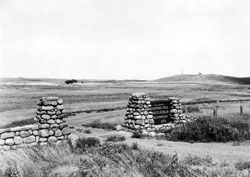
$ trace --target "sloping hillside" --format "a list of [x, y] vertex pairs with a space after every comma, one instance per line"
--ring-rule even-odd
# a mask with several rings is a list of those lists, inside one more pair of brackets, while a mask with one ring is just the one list
[[167, 77], [161, 78], [154, 81], [165, 82], [176, 82], [180, 81], [185, 82], [218, 82], [236, 84], [249, 85], [250, 83], [250, 77], [244, 77], [244, 78], [228, 76], [211, 74], [206, 74], [208, 75], [178, 75]]

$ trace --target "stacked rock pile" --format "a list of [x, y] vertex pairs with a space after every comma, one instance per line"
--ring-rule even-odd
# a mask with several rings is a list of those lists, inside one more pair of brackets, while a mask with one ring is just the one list
[[24, 147], [36, 145], [45, 145], [49, 143], [55, 143], [59, 144], [67, 141], [70, 131], [65, 123], [65, 119], [63, 113], [63, 100], [56, 97], [50, 97], [46, 98], [39, 99], [38, 106], [38, 110], [35, 119], [36, 124], [28, 125], [20, 127], [9, 128], [5, 129], [0, 129], [0, 150], [16, 149], [18, 147]]
[[187, 122], [191, 120], [191, 119], [187, 117], [182, 114], [182, 106], [181, 102], [179, 98], [171, 97], [165, 100], [157, 100], [151, 101], [148, 95], [144, 93], [134, 93], [130, 98], [128, 103], [124, 126], [129, 129], [136, 130], [144, 130], [143, 132], [146, 134], [145, 132], [157, 132], [161, 133], [163, 131], [170, 130], [178, 126], [181, 126]]
[[47, 144], [49, 142], [57, 142], [59, 143], [63, 141], [68, 139], [69, 131], [66, 131], [67, 124], [64, 124], [66, 121], [63, 114], [64, 106], [62, 105], [63, 101], [64, 100], [57, 98], [59, 97], [49, 97], [45, 98], [42, 98], [37, 102], [38, 108], [37, 114], [34, 120], [38, 123], [40, 136], [39, 143], [41, 145]]
[[144, 93], [134, 93], [129, 99], [129, 101], [127, 107], [127, 111], [124, 126], [130, 129], [148, 129], [153, 128], [149, 125], [152, 125], [153, 121], [153, 117], [151, 109], [150, 99], [148, 95]]
[[179, 123], [182, 122], [183, 118], [182, 109], [182, 104], [179, 98], [173, 97], [169, 97], [169, 114], [170, 118], [174, 120], [175, 123]]

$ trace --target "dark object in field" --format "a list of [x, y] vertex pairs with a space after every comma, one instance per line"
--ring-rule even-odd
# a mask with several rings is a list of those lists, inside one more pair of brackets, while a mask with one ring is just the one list
[[[70, 79], [72, 80], [67, 80], [66, 79], [65, 84], [71, 84], [79, 82], [78, 81], [74, 79]], [[82, 81], [82, 83], [83, 83], [83, 82]]]
[[83, 131], [85, 132], [83, 133], [90, 134], [92, 133], [91, 130], [87, 129]]
[[108, 137], [106, 141], [109, 142], [115, 142], [124, 141], [127, 139], [123, 136], [112, 136]]
[[138, 131], [134, 131], [131, 137], [132, 138], [142, 138], [143, 136], [141, 131], [137, 130]]
[[115, 130], [115, 128], [116, 124], [106, 122], [102, 122], [99, 120], [95, 120], [95, 121], [85, 124], [82, 125], [82, 126], [95, 128], [99, 128], [107, 130]]

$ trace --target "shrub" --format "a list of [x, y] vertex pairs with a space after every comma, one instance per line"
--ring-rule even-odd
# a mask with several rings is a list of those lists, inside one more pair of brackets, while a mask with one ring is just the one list
[[238, 120], [237, 122], [230, 122], [223, 118], [216, 118], [218, 119], [207, 117], [203, 117], [205, 118], [198, 118], [196, 121], [188, 123], [185, 125], [181, 127], [175, 129], [171, 132], [170, 133], [166, 133], [166, 137], [170, 140], [176, 141], [197, 142], [222, 142], [237, 141], [240, 139], [250, 139], [250, 127], [249, 123], [242, 122], [242, 120]]
[[194, 155], [189, 155], [185, 157], [183, 161], [183, 163], [189, 165], [194, 166], [192, 165], [197, 166], [210, 166], [214, 165], [213, 162], [212, 158], [208, 156], [206, 158], [202, 158]]
[[112, 136], [108, 137], [106, 141], [108, 142], [112, 142], [125, 141], [126, 138], [123, 136]]
[[88, 137], [90, 138], [81, 138], [76, 141], [75, 151], [79, 153], [80, 152], [84, 152], [86, 149], [87, 148], [100, 146], [100, 140], [96, 138], [92, 137]]
[[83, 131], [85, 132], [83, 133], [90, 134], [92, 133], [91, 130], [87, 129]]
[[138, 150], [139, 148], [139, 147], [138, 143], [134, 142], [133, 144], [132, 142], [131, 149], [134, 150]]
[[250, 169], [250, 162], [237, 162], [235, 165], [236, 169], [241, 170], [241, 171], [245, 169]]
[[82, 126], [95, 128], [99, 128], [107, 130], [115, 130], [115, 125], [117, 124], [111, 123], [104, 122], [104, 123], [99, 120], [95, 120], [95, 121], [85, 124], [82, 125]]
[[137, 130], [138, 131], [134, 131], [131, 137], [134, 138], [142, 138], [143, 137], [142, 132]]

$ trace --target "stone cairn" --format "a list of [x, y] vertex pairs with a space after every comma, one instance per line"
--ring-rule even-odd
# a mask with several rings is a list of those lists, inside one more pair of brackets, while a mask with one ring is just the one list
[[69, 128], [65, 124], [65, 119], [63, 113], [63, 100], [56, 97], [50, 97], [46, 98], [39, 99], [38, 106], [38, 110], [35, 118], [34, 119], [36, 123], [34, 124], [24, 126], [2, 129], [0, 129], [0, 150], [4, 150], [15, 149], [19, 147], [24, 147], [38, 145], [45, 145], [49, 143], [54, 143], [59, 144], [67, 141], [70, 132]]
[[141, 130], [145, 133], [146, 132], [160, 132], [173, 129], [174, 128], [182, 125], [192, 120], [186, 116], [182, 115], [182, 106], [181, 102], [179, 98], [171, 97], [165, 100], [157, 100], [151, 101], [148, 95], [144, 93], [134, 93], [129, 99], [127, 107], [127, 111], [125, 119], [124, 126], [125, 127], [132, 130]]
[[178, 124], [179, 123], [186, 123], [185, 120], [186, 120], [182, 113], [182, 104], [179, 98], [174, 97], [170, 97], [168, 98], [169, 102], [169, 116], [171, 120], [172, 118], [174, 122]]
[[149, 129], [153, 127], [149, 125], [152, 125], [153, 121], [153, 117], [151, 109], [150, 99], [148, 95], [144, 93], [134, 93], [130, 98], [127, 107], [127, 112], [126, 114], [124, 126], [130, 129], [134, 130], [145, 129]]
[[67, 131], [63, 131], [67, 126], [68, 125], [64, 124], [66, 121], [63, 114], [64, 106], [62, 105], [63, 101], [64, 100], [57, 98], [59, 97], [48, 97], [46, 98], [42, 98], [37, 102], [38, 107], [37, 114], [35, 118], [35, 122], [37, 122], [39, 126], [40, 131], [39, 129], [40, 135], [39, 144], [42, 145], [46, 144], [49, 142], [55, 142], [60, 143], [64, 140], [68, 139], [69, 132]]

